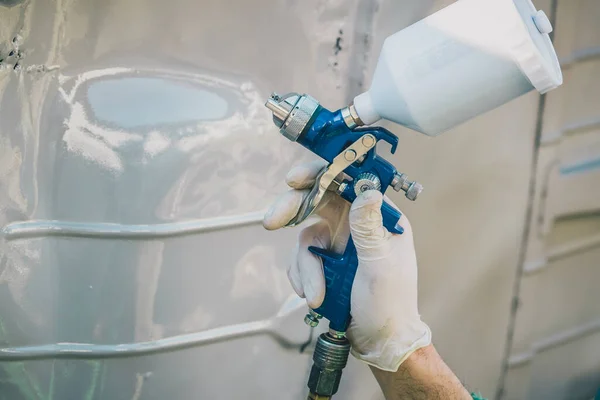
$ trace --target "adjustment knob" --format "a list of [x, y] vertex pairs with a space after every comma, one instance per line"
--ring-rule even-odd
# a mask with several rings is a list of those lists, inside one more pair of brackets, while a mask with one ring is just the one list
[[354, 189], [357, 197], [359, 194], [369, 190], [381, 190], [381, 182], [379, 178], [375, 174], [369, 173], [362, 173], [355, 178]]
[[396, 174], [391, 184], [394, 189], [399, 192], [401, 190], [405, 192], [405, 197], [411, 201], [415, 201], [423, 190], [423, 186], [419, 183], [415, 181], [409, 181], [407, 176], [402, 173], [400, 174]]
[[423, 190], [423, 186], [419, 183], [415, 181], [410, 184], [409, 188], [406, 192], [405, 197], [411, 201], [415, 201]]
[[322, 316], [311, 309], [306, 315], [304, 319], [305, 324], [306, 324], [312, 328], [316, 327], [319, 323], [319, 321], [322, 317]]

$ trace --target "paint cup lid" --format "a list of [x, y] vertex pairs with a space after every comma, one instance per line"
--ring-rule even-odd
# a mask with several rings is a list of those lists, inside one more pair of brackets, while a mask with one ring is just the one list
[[561, 85], [563, 80], [560, 64], [553, 45], [549, 35], [553, 29], [550, 20], [542, 10], [537, 10], [531, 0], [512, 0], [523, 22], [522, 26], [514, 26], [514, 30], [510, 32], [511, 52], [519, 67], [538, 91], [543, 94]]

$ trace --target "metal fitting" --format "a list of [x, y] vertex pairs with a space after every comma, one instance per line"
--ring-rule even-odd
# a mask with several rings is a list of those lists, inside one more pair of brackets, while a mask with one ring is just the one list
[[349, 129], [353, 129], [360, 126], [364, 125], [363, 121], [360, 119], [353, 104], [352, 104], [347, 107], [341, 109], [341, 114], [346, 125]]
[[345, 181], [338, 186], [336, 193], [339, 195], [343, 194], [343, 192], [347, 189], [348, 185]]
[[330, 328], [328, 334], [332, 337], [336, 339], [341, 339], [346, 337], [346, 332], [342, 332], [334, 330]]
[[312, 310], [309, 310], [309, 313], [305, 315], [304, 322], [311, 327], [315, 327], [319, 324], [319, 320], [323, 317], [321, 315]]
[[350, 349], [350, 342], [344, 337], [334, 337], [329, 333], [325, 333], [320, 335], [317, 341], [313, 356], [313, 363], [308, 382], [308, 386], [313, 396], [332, 396], [337, 392], [341, 378], [343, 369], [346, 365]]
[[313, 115], [319, 107], [319, 101], [306, 94], [300, 95], [296, 93], [290, 93], [280, 97], [274, 92], [264, 105], [273, 112], [273, 121], [280, 129], [280, 133], [292, 141], [296, 141], [308, 124]]
[[391, 183], [391, 185], [396, 192], [402, 191], [401, 190], [405, 192], [405, 197], [410, 200], [415, 201], [423, 190], [423, 186], [419, 183], [415, 181], [409, 181], [407, 176], [401, 172], [400, 174], [396, 173]]
[[353, 103], [348, 107], [351, 115], [355, 123], [359, 126], [363, 126], [365, 125], [363, 121], [360, 118]]

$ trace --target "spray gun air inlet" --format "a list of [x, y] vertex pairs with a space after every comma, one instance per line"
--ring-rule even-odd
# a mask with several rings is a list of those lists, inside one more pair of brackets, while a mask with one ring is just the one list
[[329, 333], [325, 333], [320, 335], [317, 341], [313, 356], [314, 363], [309, 376], [308, 385], [313, 399], [318, 399], [329, 398], [337, 393], [341, 379], [343, 370], [346, 365], [350, 349], [350, 343], [344, 336], [336, 337]]

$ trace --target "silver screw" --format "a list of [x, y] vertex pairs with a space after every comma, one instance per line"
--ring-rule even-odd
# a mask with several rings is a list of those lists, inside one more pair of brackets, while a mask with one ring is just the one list
[[375, 138], [371, 135], [365, 135], [362, 139], [362, 144], [366, 147], [371, 148], [375, 143]]
[[347, 150], [344, 154], [344, 158], [348, 161], [353, 161], [355, 160], [357, 155], [355, 151], [350, 149], [351, 150]]

